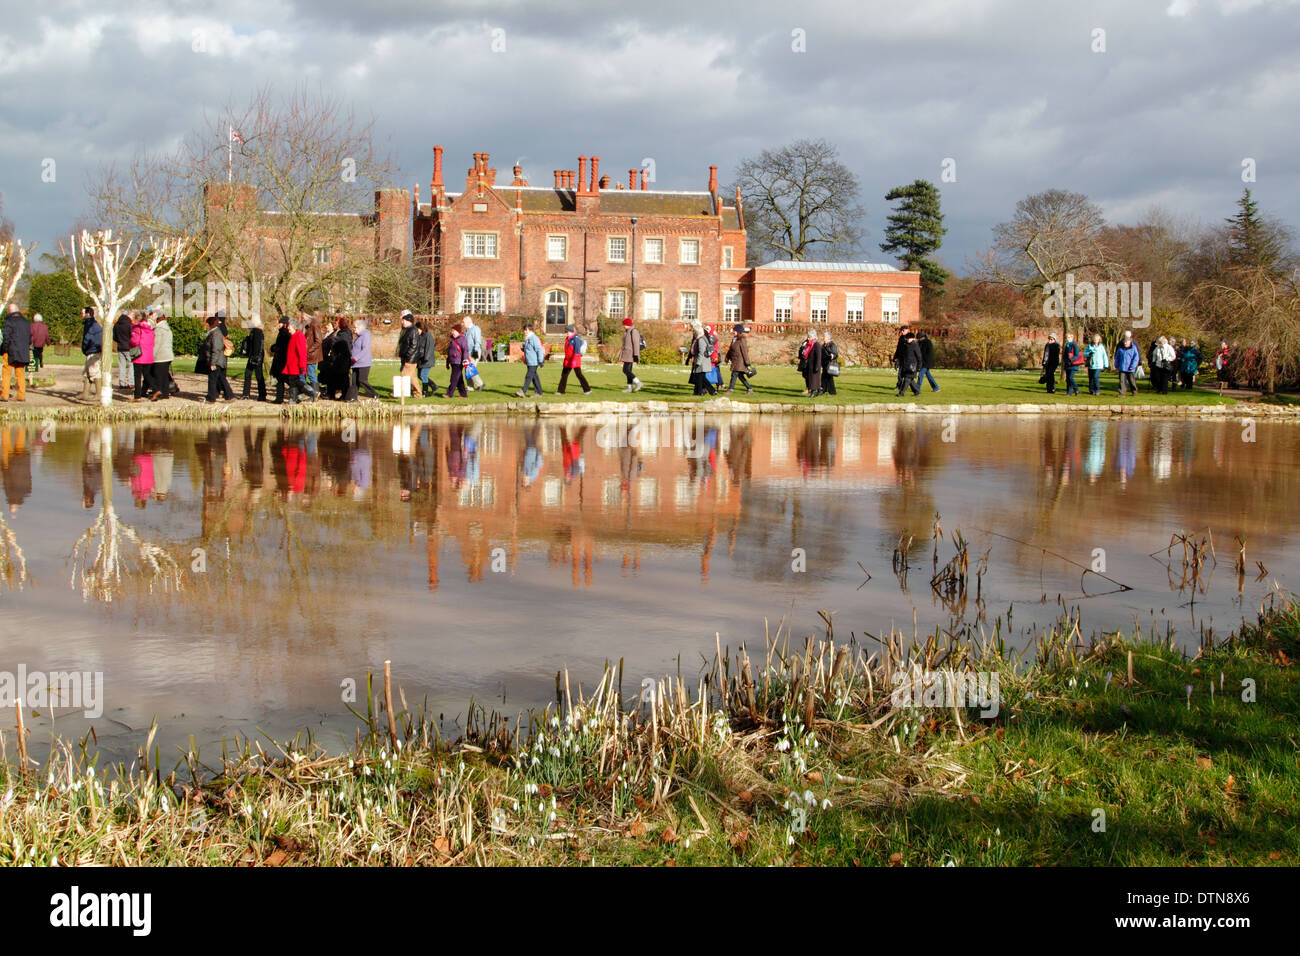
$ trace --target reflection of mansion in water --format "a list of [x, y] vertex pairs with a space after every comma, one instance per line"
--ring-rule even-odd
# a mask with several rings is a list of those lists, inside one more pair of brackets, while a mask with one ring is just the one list
[[[470, 428], [474, 451], [461, 476], [447, 472], [452, 494], [445, 494], [433, 526], [422, 525], [415, 530], [457, 540], [471, 581], [486, 574], [494, 547], [504, 548], [512, 564], [527, 544], [545, 543], [552, 564], [572, 564], [575, 584], [580, 577], [590, 583], [592, 565], [610, 553], [618, 555], [623, 568], [639, 568], [645, 546], [699, 549], [704, 575], [718, 546], [730, 553], [742, 514], [742, 498], [746, 484], [777, 488], [811, 483], [849, 493], [884, 487], [894, 481], [896, 424], [889, 418], [806, 419], [743, 417], [696, 417], [689, 415], [609, 416], [538, 423], [534, 428], [489, 420]], [[393, 427], [393, 447], [400, 454], [417, 450], [419, 425], [398, 425]], [[437, 580], [435, 547], [430, 546], [431, 584]]]

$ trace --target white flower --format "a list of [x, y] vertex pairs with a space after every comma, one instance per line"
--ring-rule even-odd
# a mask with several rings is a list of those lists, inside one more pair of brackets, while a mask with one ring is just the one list
[[803, 798], [806, 803], [811, 804], [816, 803], [816, 799], [814, 793], [810, 790], [806, 790], [803, 795]]

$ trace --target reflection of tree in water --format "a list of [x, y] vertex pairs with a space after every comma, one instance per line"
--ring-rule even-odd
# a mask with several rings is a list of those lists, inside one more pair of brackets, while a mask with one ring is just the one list
[[0, 514], [0, 578], [8, 587], [22, 590], [28, 579], [26, 559], [14, 533], [3, 516]]
[[166, 549], [142, 538], [134, 528], [121, 520], [113, 504], [112, 488], [113, 458], [111, 428], [102, 429], [100, 441], [101, 507], [94, 523], [79, 538], [72, 548], [70, 586], [75, 589], [79, 586], [84, 600], [112, 601], [124, 592], [124, 579], [138, 583], [151, 595], [157, 587], [163, 590], [179, 590], [183, 584], [179, 564]]

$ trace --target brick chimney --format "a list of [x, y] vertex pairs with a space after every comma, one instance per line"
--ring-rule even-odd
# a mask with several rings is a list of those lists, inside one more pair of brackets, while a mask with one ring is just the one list
[[640, 189], [644, 191], [648, 189], [648, 169], [642, 169], [641, 172], [640, 185]]
[[586, 173], [587, 156], [578, 156], [577, 187], [577, 191], [584, 194], [587, 190]]
[[563, 188], [561, 186], [561, 171], [557, 169], [558, 170], [553, 170], [554, 180], [554, 188], [557, 189]]
[[431, 183], [432, 190], [435, 191], [439, 187], [443, 186], [442, 164], [443, 154], [443, 147], [439, 145], [433, 147], [434, 157], [434, 164], [433, 175]]
[[527, 181], [523, 176], [523, 171], [521, 165], [516, 164], [513, 168], [513, 172], [514, 178], [510, 185], [516, 187], [529, 185]]
[[495, 184], [496, 169], [489, 167], [490, 154], [484, 151], [481, 155], [481, 175], [487, 186], [493, 187]]
[[601, 190], [608, 190], [611, 186], [611, 180], [607, 174], [601, 176], [597, 186]]
[[591, 159], [590, 183], [588, 191], [594, 193], [598, 191], [599, 185], [599, 177], [598, 170], [600, 157], [593, 155]]
[[637, 169], [629, 169], [628, 174], [628, 190], [634, 190], [637, 188]]
[[717, 169], [717, 165], [709, 165], [709, 183], [708, 190], [713, 196], [716, 202], [718, 194]]

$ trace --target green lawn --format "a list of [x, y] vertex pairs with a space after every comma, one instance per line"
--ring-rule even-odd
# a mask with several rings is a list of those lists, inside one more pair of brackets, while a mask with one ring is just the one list
[[[921, 395], [899, 399], [894, 389], [897, 374], [891, 369], [852, 368], [837, 379], [837, 395], [816, 397], [816, 404], [861, 404], [905, 401], [926, 404], [984, 404], [1063, 403], [1079, 405], [1141, 404], [1198, 405], [1235, 403], [1236, 399], [1208, 388], [1159, 396], [1146, 387], [1135, 397], [1118, 398], [1116, 375], [1102, 375], [1102, 396], [1066, 396], [1062, 384], [1053, 396], [1037, 383], [1037, 371], [992, 372], [938, 370], [934, 373], [941, 390], [935, 394], [926, 384]], [[593, 365], [583, 369], [592, 387], [592, 394], [586, 397], [571, 375], [565, 396], [555, 395], [561, 371], [558, 365], [549, 363], [540, 371], [545, 401], [659, 400], [664, 401], [707, 400], [693, 397], [685, 366], [639, 366], [635, 372], [645, 385], [641, 391], [629, 396], [622, 391], [626, 383], [619, 365]], [[763, 366], [754, 381], [754, 394], [746, 394], [740, 386], [728, 396], [732, 401], [807, 404], [814, 400], [802, 394], [803, 380], [792, 366]], [[490, 403], [512, 400], [522, 384], [525, 369], [517, 363], [484, 363], [479, 366], [486, 387], [465, 399], [471, 403]], [[398, 367], [395, 363], [373, 367], [370, 382], [386, 397], [391, 393], [391, 380]], [[444, 366], [434, 369], [434, 380], [444, 392], [449, 378]], [[446, 399], [428, 398], [408, 402], [442, 402]], [[730, 378], [724, 365], [724, 385]]]
[[[926, 383], [920, 396], [906, 395], [900, 400], [893, 389], [897, 376], [892, 369], [848, 368], [837, 380], [837, 396], [818, 396], [816, 404], [861, 404], [905, 401], [923, 404], [962, 405], [1023, 403], [1088, 405], [1139, 404], [1195, 405], [1236, 404], [1232, 391], [1220, 396], [1211, 376], [1201, 376], [1209, 387], [1157, 396], [1146, 381], [1139, 384], [1139, 396], [1118, 397], [1116, 373], [1102, 374], [1102, 394], [1095, 398], [1086, 394], [1086, 373], [1077, 376], [1083, 395], [1065, 396], [1063, 380], [1054, 396], [1037, 383], [1037, 370], [1005, 371], [935, 370], [934, 375], [942, 390], [935, 394]], [[541, 401], [694, 400], [685, 366], [638, 366], [637, 373], [645, 387], [633, 396], [623, 393], [625, 381], [619, 365], [591, 364], [584, 368], [594, 393], [586, 397], [572, 375], [564, 397], [555, 394], [561, 372], [560, 364], [550, 361], [540, 372], [545, 394]], [[739, 387], [727, 396], [734, 401], [806, 404], [814, 401], [802, 393], [803, 381], [793, 366], [761, 366], [752, 396]], [[520, 363], [485, 363], [478, 365], [487, 387], [462, 401], [473, 404], [513, 401], [523, 382], [524, 368]], [[399, 367], [395, 360], [381, 359], [372, 367], [370, 382], [386, 400], [391, 400], [391, 382]], [[47, 365], [82, 365], [80, 354], [56, 355], [47, 350]], [[243, 373], [244, 359], [231, 358], [227, 376], [238, 391]], [[434, 368], [434, 380], [444, 393], [448, 382], [448, 370], [441, 364]], [[192, 373], [194, 358], [185, 356], [174, 363], [173, 368]], [[441, 402], [445, 399], [408, 399], [408, 403]], [[729, 368], [722, 366], [724, 385], [729, 381]], [[1291, 402], [1291, 397], [1279, 396], [1277, 402]]]

